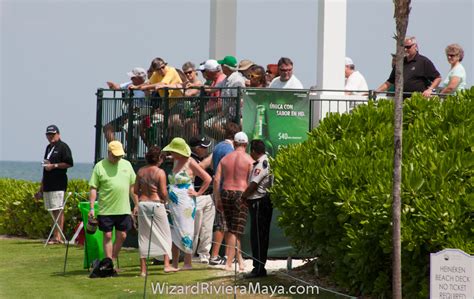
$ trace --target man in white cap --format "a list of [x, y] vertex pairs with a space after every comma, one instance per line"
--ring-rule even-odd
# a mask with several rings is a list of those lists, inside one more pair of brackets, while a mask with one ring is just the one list
[[345, 85], [346, 95], [367, 95], [369, 89], [366, 81], [364, 77], [360, 72], [355, 70], [355, 66], [351, 58], [347, 57], [345, 59]]
[[220, 162], [217, 168], [214, 180], [214, 198], [217, 209], [224, 212], [225, 221], [228, 229], [225, 233], [226, 253], [227, 259], [224, 270], [229, 271], [233, 271], [232, 264], [237, 253], [240, 271], [244, 271], [244, 264], [239, 252], [241, 235], [243, 234], [246, 223], [248, 211], [247, 203], [242, 197], [243, 192], [248, 188], [248, 179], [251, 173], [254, 160], [246, 153], [246, 149], [248, 142], [248, 136], [243, 132], [238, 132], [234, 137], [234, 151], [226, 155]]
[[[109, 88], [112, 89], [116, 90], [121, 89], [128, 89], [130, 86], [135, 85], [139, 85], [144, 84], [147, 78], [147, 73], [144, 68], [138, 67], [134, 67], [131, 72], [127, 72], [128, 77], [129, 75], [130, 81], [125, 82], [120, 84], [110, 81], [106, 82]], [[144, 92], [140, 90], [136, 90], [135, 92], [134, 90], [134, 97], [138, 98], [142, 98], [146, 97]]]
[[[108, 144], [108, 154], [107, 158], [100, 161], [95, 165], [89, 182], [90, 190], [89, 198], [90, 202], [90, 208], [89, 217], [97, 217], [99, 228], [104, 234], [103, 241], [104, 252], [106, 257], [116, 261], [124, 240], [126, 239], [127, 233], [132, 227], [131, 209], [129, 200], [131, 196], [137, 209], [138, 205], [138, 197], [134, 192], [133, 187], [135, 182], [136, 176], [132, 166], [130, 162], [121, 158], [125, 155], [122, 144], [118, 141], [113, 141]], [[100, 197], [97, 214], [95, 211], [95, 202], [97, 198], [97, 191], [100, 191]], [[115, 227], [115, 243], [112, 243], [112, 232]]]
[[[127, 73], [131, 80], [120, 84], [114, 82], [108, 81], [107, 84], [109, 88], [115, 90], [124, 89], [128, 89], [136, 85], [140, 85], [146, 82], [147, 76], [147, 72], [142, 67], [137, 67], [131, 70], [133, 71]], [[106, 140], [108, 143], [115, 140], [114, 132], [119, 132], [126, 128], [125, 127], [126, 122], [128, 115], [128, 111], [123, 111], [123, 114], [115, 119], [104, 125], [103, 130]], [[139, 100], [133, 102], [136, 107], [143, 107], [146, 105], [145, 98], [145, 92], [141, 90], [133, 90], [133, 97]], [[137, 141], [133, 143], [134, 145]]]

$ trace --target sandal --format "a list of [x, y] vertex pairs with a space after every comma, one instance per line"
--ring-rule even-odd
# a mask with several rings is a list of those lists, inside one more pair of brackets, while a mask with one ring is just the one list
[[52, 240], [49, 240], [47, 244], [50, 245], [60, 244], [59, 243], [59, 241], [54, 239], [50, 239]]

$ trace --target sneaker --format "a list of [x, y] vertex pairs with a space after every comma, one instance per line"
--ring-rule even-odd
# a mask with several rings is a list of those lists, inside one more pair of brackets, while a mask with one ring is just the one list
[[206, 257], [202, 256], [199, 258], [199, 262], [203, 264], [209, 264], [209, 259]]
[[209, 264], [212, 265], [225, 265], [227, 260], [227, 258], [226, 256], [222, 257], [218, 256], [214, 256], [216, 257], [211, 257], [209, 260]]

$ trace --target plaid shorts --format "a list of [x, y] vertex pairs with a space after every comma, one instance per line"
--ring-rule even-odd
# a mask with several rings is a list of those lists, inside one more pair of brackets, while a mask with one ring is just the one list
[[246, 224], [248, 212], [248, 207], [246, 201], [242, 199], [243, 191], [222, 190], [221, 194], [221, 198], [224, 210], [225, 221], [228, 227], [228, 231], [238, 236], [242, 235], [244, 231]]
[[215, 231], [219, 231], [223, 232], [228, 231], [224, 215], [224, 213], [219, 211], [216, 209], [215, 217], [214, 219], [213, 230]]

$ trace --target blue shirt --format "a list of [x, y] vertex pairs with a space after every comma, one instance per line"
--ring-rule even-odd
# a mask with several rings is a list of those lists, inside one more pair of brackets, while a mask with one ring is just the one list
[[226, 140], [224, 140], [216, 145], [213, 151], [212, 159], [213, 167], [214, 171], [216, 171], [219, 163], [222, 158], [226, 155], [234, 150], [233, 145]]

